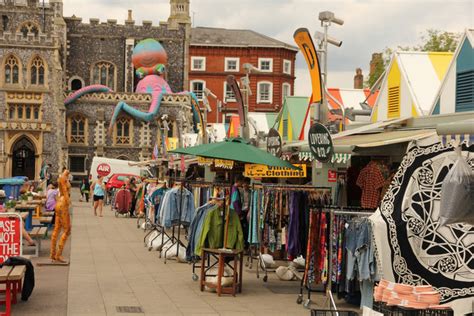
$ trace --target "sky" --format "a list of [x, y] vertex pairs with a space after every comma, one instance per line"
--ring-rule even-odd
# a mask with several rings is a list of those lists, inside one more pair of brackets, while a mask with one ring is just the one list
[[[352, 88], [356, 68], [363, 68], [363, 74], [367, 76], [372, 53], [383, 51], [385, 47], [395, 48], [399, 46], [414, 46], [420, 43], [420, 38], [429, 28], [453, 32], [462, 32], [466, 28], [472, 28], [474, 24], [474, 1], [470, 0], [312, 0], [191, 0], [191, 15], [194, 26], [216, 27], [234, 29], [250, 29], [296, 46], [293, 40], [293, 34], [296, 29], [302, 27], [308, 28], [311, 33], [323, 30], [318, 19], [318, 13], [322, 11], [333, 11], [338, 18], [345, 20], [343, 25], [330, 25], [329, 35], [343, 42], [342, 47], [330, 46], [328, 50], [328, 87]], [[84, 22], [88, 22], [89, 18], [110, 19], [117, 19], [120, 24], [127, 18], [127, 10], [132, 9], [135, 22], [140, 25], [142, 20], [151, 20], [156, 25], [161, 21], [166, 21], [169, 15], [169, 0], [64, 0], [64, 15], [82, 17]], [[303, 96], [310, 95], [311, 88], [308, 70], [302, 54], [298, 52], [295, 70], [295, 95]]]

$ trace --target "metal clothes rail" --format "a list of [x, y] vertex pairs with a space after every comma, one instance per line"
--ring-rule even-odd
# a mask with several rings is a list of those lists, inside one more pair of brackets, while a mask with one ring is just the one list
[[[328, 247], [328, 280], [326, 284], [326, 294], [329, 299], [329, 309], [337, 312], [337, 308], [332, 293], [332, 276], [333, 264], [332, 260], [333, 254], [333, 243], [336, 236], [334, 236], [334, 216], [352, 216], [367, 217], [374, 214], [374, 210], [365, 208], [355, 207], [324, 206], [314, 207], [313, 206], [312, 211], [318, 211], [329, 214], [329, 239], [327, 243]], [[297, 303], [300, 304], [303, 302], [303, 293], [305, 288], [307, 291], [307, 299], [304, 304], [305, 308], [309, 308], [311, 304], [311, 293], [316, 291], [312, 289], [310, 285], [305, 283], [307, 272], [305, 268], [305, 272], [301, 281], [300, 292], [297, 298]], [[309, 258], [305, 259], [309, 261]]]

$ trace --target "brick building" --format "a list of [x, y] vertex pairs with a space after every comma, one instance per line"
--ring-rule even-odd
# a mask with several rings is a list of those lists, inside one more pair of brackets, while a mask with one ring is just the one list
[[[204, 87], [210, 90], [224, 103], [224, 107], [227, 112], [237, 112], [235, 99], [226, 82], [227, 75], [233, 75], [238, 79], [245, 76], [243, 65], [248, 62], [259, 69], [259, 73], [250, 73], [250, 86], [252, 93], [249, 99], [249, 112], [278, 112], [283, 102], [284, 96], [293, 95], [295, 78], [294, 71], [295, 59], [298, 48], [250, 30], [238, 30], [202, 27], [192, 28], [189, 59], [190, 68], [189, 77], [189, 89], [202, 98]], [[218, 111], [217, 100], [209, 98], [210, 105], [212, 110], [208, 115], [208, 123], [224, 122], [223, 111]]]
[[[133, 93], [136, 82], [131, 62], [131, 52], [137, 42], [145, 38], [153, 38], [159, 41], [168, 53], [168, 61], [166, 77], [173, 91], [178, 92], [188, 88], [188, 52], [191, 29], [189, 13], [189, 0], [170, 0], [170, 15], [167, 21], [155, 26], [149, 21], [143, 21], [141, 25], [136, 25], [130, 11], [124, 24], [118, 24], [116, 20], [101, 21], [91, 18], [88, 24], [76, 17], [63, 17], [63, 0], [50, 0], [43, 7], [43, 2], [38, 0], [0, 0], [0, 177], [22, 175], [37, 179], [41, 166], [44, 162], [53, 164], [53, 172], [68, 165], [76, 176], [85, 176], [94, 155], [134, 160], [145, 159], [151, 155], [152, 147], [160, 138], [161, 119], [148, 123], [137, 121], [125, 115], [119, 118], [113, 129], [113, 134], [110, 138], [106, 132], [115, 105], [121, 100], [146, 112], [151, 101], [151, 95]], [[174, 137], [185, 132], [191, 115], [189, 98], [181, 95], [168, 95], [160, 110], [160, 114], [168, 114], [169, 136]], [[107, 94], [97, 93], [83, 97], [77, 102], [67, 107], [63, 106], [65, 96], [81, 87], [98, 83], [107, 85], [116, 92]]]

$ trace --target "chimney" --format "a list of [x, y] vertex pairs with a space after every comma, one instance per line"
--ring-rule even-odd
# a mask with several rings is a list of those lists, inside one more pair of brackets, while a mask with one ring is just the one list
[[128, 12], [128, 17], [126, 21], [125, 20], [125, 25], [134, 25], [135, 22], [132, 17], [132, 10], [129, 9]]
[[364, 77], [362, 73], [362, 69], [360, 68], [356, 68], [356, 74], [354, 77], [354, 89], [362, 89], [363, 87], [363, 85]]

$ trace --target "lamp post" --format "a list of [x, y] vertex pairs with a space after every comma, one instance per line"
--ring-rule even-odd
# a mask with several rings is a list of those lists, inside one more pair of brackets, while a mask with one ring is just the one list
[[328, 104], [326, 95], [327, 91], [327, 67], [328, 43], [338, 47], [342, 46], [342, 42], [327, 35], [329, 26], [333, 23], [340, 25], [344, 24], [343, 20], [336, 17], [334, 13], [329, 11], [324, 11], [319, 13], [319, 20], [321, 21], [321, 25], [324, 29], [324, 33], [318, 32], [315, 33], [315, 37], [320, 41], [320, 47], [319, 51], [323, 60], [323, 71], [322, 76], [323, 82], [322, 101], [322, 105], [319, 112], [319, 117], [314, 117], [315, 120], [319, 120], [323, 124], [327, 124]]
[[250, 138], [250, 130], [248, 114], [249, 102], [249, 97], [252, 93], [250, 87], [250, 80], [249, 76], [251, 72], [255, 74], [261, 73], [261, 71], [250, 63], [244, 63], [243, 66], [246, 75], [240, 79], [242, 84], [244, 88], [240, 90], [245, 93], [244, 98], [244, 107], [245, 125], [243, 126], [242, 137], [247, 140], [251, 139]]

